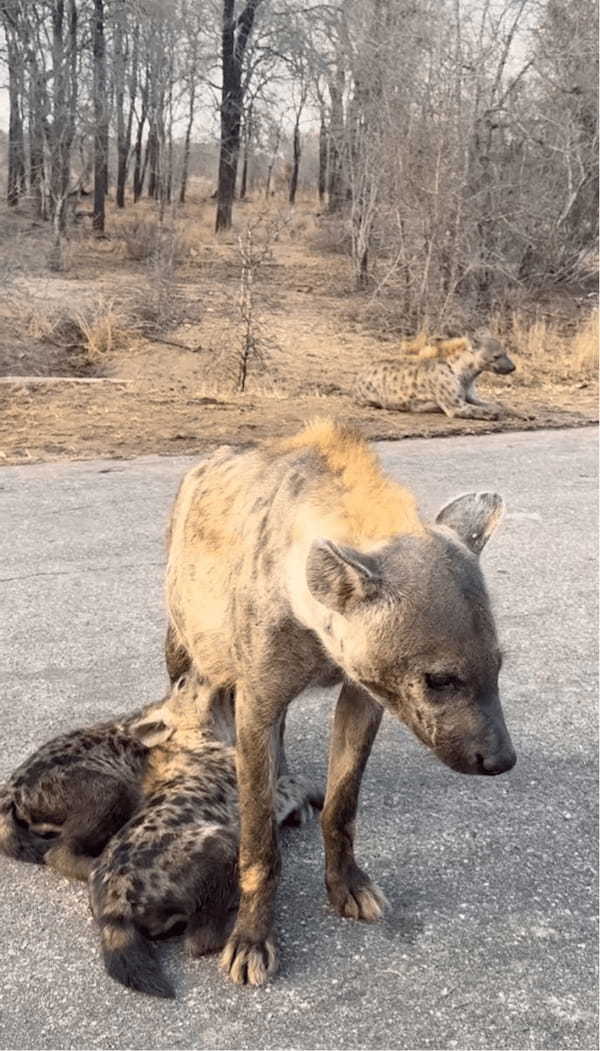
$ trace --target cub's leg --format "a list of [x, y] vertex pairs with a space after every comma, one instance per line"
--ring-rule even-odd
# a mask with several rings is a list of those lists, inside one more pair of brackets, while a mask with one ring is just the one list
[[301, 826], [312, 819], [314, 810], [321, 810], [324, 802], [324, 793], [318, 789], [312, 789], [300, 778], [296, 778], [289, 775], [283, 775], [278, 778], [275, 798], [276, 818], [279, 825], [286, 825]]
[[99, 856], [109, 840], [129, 819], [141, 803], [141, 794], [137, 786], [120, 781], [115, 777], [97, 772], [84, 772], [77, 789], [77, 808], [67, 818], [61, 829], [59, 841], [49, 849], [45, 856], [45, 864], [69, 878], [86, 880]]
[[232, 829], [222, 828], [213, 834], [209, 833], [194, 856], [195, 887], [194, 896], [199, 905], [189, 921], [186, 936], [186, 945], [191, 955], [197, 957], [221, 950], [225, 945], [234, 925], [239, 902], [238, 863], [238, 833]]

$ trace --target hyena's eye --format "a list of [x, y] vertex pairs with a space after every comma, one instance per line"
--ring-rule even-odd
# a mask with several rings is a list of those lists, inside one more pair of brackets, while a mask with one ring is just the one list
[[427, 673], [425, 676], [425, 681], [428, 688], [434, 692], [438, 692], [454, 690], [455, 691], [459, 690], [463, 684], [461, 680], [456, 676], [451, 674], [437, 673]]

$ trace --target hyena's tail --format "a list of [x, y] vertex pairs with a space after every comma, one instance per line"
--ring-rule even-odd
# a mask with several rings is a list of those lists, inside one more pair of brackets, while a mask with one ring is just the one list
[[19, 819], [13, 794], [9, 785], [0, 784], [0, 852], [20, 861], [42, 864], [46, 853], [51, 843], [47, 838], [43, 838], [35, 834], [26, 822]]
[[111, 917], [101, 920], [101, 938], [103, 958], [107, 972], [111, 977], [125, 986], [149, 995], [166, 998], [175, 998], [174, 988], [164, 974], [152, 944], [133, 923], [122, 918]]

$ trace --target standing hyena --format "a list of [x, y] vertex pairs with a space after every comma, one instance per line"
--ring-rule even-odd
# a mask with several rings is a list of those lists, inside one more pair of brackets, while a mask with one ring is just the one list
[[503, 415], [521, 415], [513, 410], [477, 399], [474, 382], [483, 371], [506, 375], [514, 371], [515, 365], [499, 342], [486, 332], [471, 339], [464, 337], [446, 340], [437, 340], [415, 352], [409, 351], [404, 355], [371, 363], [359, 372], [354, 383], [353, 397], [360, 404], [374, 405], [386, 409], [416, 412], [443, 411], [448, 417], [495, 419]]
[[188, 655], [214, 685], [236, 685], [237, 762], [241, 819], [240, 872], [241, 899], [237, 920], [221, 961], [233, 981], [260, 985], [276, 967], [276, 953], [272, 933], [272, 905], [280, 864], [272, 795], [281, 723], [287, 706], [307, 685], [343, 683], [335, 714], [326, 798], [322, 817], [328, 896], [339, 915], [371, 921], [381, 916], [382, 895], [356, 863], [353, 851], [354, 825], [360, 781], [384, 708], [396, 714], [445, 764], [462, 773], [498, 775], [513, 767], [516, 758], [504, 721], [497, 685], [501, 658], [478, 556], [501, 516], [503, 502], [496, 494], [469, 494], [444, 507], [433, 525], [423, 523], [411, 494], [383, 475], [375, 456], [357, 434], [323, 419], [292, 438], [240, 454], [225, 447], [185, 476], [172, 515], [167, 581], [171, 651]]

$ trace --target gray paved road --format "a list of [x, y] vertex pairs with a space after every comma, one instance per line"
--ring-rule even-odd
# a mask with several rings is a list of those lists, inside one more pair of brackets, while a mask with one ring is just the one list
[[[393, 472], [413, 485], [428, 510], [470, 488], [494, 487], [505, 493], [510, 514], [484, 556], [508, 657], [503, 677], [506, 714], [520, 758], [514, 772], [500, 779], [463, 778], [442, 767], [396, 724], [385, 718], [365, 779], [358, 838], [359, 854], [392, 903], [384, 924], [369, 928], [337, 919], [327, 910], [322, 885], [322, 858], [317, 827], [288, 833], [278, 912], [283, 971], [267, 990], [240, 990], [222, 981], [215, 960], [185, 961], [179, 944], [164, 948], [179, 993], [176, 1003], [148, 1000], [112, 984], [102, 971], [95, 932], [88, 917], [85, 890], [41, 869], [0, 860], [0, 1044], [2, 1048], [208, 1048], [589, 1049], [597, 1047], [594, 971], [596, 600], [595, 551], [596, 431], [583, 430], [383, 444], [382, 453]], [[186, 460], [149, 458], [126, 463], [108, 462], [3, 469], [0, 473], [2, 777], [48, 736], [160, 695], [163, 686], [161, 589], [163, 521]], [[291, 756], [322, 779], [332, 697], [315, 693], [298, 700], [289, 723]]]

